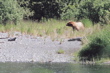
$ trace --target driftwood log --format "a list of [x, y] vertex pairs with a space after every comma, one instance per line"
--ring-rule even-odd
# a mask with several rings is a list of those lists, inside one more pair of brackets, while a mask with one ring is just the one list
[[8, 41], [15, 41], [16, 39], [16, 37], [12, 38], [9, 38]]
[[77, 37], [75, 38], [70, 39], [67, 41], [82, 41], [83, 37]]

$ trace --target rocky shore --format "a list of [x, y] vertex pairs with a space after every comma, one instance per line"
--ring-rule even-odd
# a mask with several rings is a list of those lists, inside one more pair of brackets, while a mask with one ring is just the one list
[[[21, 33], [17, 32], [16, 32], [14, 37], [16, 37], [16, 39], [12, 41], [7, 41], [11, 38], [14, 38], [12, 37], [8, 38], [8, 33], [0, 33], [0, 62], [69, 62], [73, 61], [74, 56], [72, 54], [76, 51], [81, 48], [81, 42], [76, 40], [77, 41], [68, 41], [68, 39], [63, 39], [63, 41], [61, 42], [57, 40], [52, 41], [51, 38], [47, 37], [45, 38], [41, 37], [37, 37], [33, 36], [35, 37], [28, 35], [22, 35]], [[64, 50], [64, 54], [58, 54], [57, 51], [61, 49]]]

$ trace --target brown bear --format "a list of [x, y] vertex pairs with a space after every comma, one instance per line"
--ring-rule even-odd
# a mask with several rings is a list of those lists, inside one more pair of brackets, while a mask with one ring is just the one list
[[84, 26], [82, 22], [71, 22], [73, 21], [69, 22], [65, 25], [68, 26], [69, 26], [73, 28], [73, 30], [76, 29], [77, 31], [85, 29], [84, 28]]

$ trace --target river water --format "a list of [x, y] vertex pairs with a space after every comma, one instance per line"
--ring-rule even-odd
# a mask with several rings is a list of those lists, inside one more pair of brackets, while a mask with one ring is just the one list
[[10, 62], [12, 63], [8, 62], [5, 62], [7, 63], [0, 63], [0, 73], [110, 73], [110, 65], [84, 65], [80, 64], [66, 63], [22, 63], [24, 62], [20, 63], [12, 62], [14, 63]]

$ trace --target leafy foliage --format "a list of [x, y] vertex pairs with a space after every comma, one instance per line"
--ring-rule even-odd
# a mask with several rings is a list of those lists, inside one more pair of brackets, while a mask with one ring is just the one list
[[70, 1], [71, 2], [67, 3], [66, 4], [63, 8], [63, 12], [61, 14], [61, 18], [66, 19], [72, 19], [70, 18], [74, 19], [74, 18], [78, 20], [85, 18], [87, 18], [91, 20], [93, 22], [97, 22], [95, 23], [100, 22], [107, 24], [109, 24], [110, 22], [109, 23], [110, 15], [110, 9], [109, 8], [110, 4], [110, 0], [78, 0], [80, 1], [76, 0], [78, 1], [74, 0], [70, 0]]
[[38, 1], [34, 0], [30, 0], [30, 7], [33, 11], [34, 10], [35, 13], [34, 14], [31, 18], [33, 19], [37, 19], [39, 21], [45, 18], [47, 19], [52, 18], [59, 18], [60, 16], [59, 17], [60, 11], [60, 7], [59, 9], [60, 5], [59, 7], [59, 1], [57, 0], [36, 0]]
[[25, 9], [19, 5], [17, 1], [15, 0], [8, 0], [10, 1], [6, 0], [0, 0], [0, 23], [7, 25], [5, 24], [9, 21], [13, 21], [15, 25], [16, 24], [18, 23], [16, 22], [22, 19], [23, 19], [24, 15], [28, 14], [26, 13], [30, 11], [25, 11], [28, 9]]
[[40, 20], [43, 18], [49, 19], [50, 18], [55, 18], [60, 19], [58, 18], [65, 20], [71, 19], [74, 20], [80, 20], [84, 18], [86, 19], [90, 19], [92, 22], [96, 23], [100, 22], [103, 23], [108, 24], [110, 23], [109, 18], [110, 20], [110, 7], [109, 9], [110, 4], [110, 0], [47, 0], [49, 1], [45, 0], [39, 0], [41, 1], [37, 0], [39, 1], [35, 0], [30, 0], [30, 5], [31, 9], [35, 11], [34, 16], [32, 18]]
[[[75, 21], [84, 19], [88, 19], [94, 23], [98, 23], [99, 22], [103, 24], [110, 24], [110, 7], [109, 9], [110, 4], [110, 0], [9, 0], [11, 1], [5, 0], [0, 0], [0, 17], [1, 23], [2, 23], [6, 24], [8, 20], [9, 21], [14, 21], [15, 25], [17, 21], [21, 19], [26, 18], [29, 16], [29, 17], [34, 20], [41, 21], [39, 20], [44, 20], [44, 19], [46, 20], [51, 18], [67, 20], [73, 20]], [[33, 16], [30, 16], [31, 15], [33, 14]], [[33, 12], [34, 10], [34, 14]]]
[[103, 55], [104, 49], [107, 45], [105, 41], [97, 37], [95, 38], [91, 41], [92, 42], [87, 45], [89, 46], [84, 47], [84, 49], [80, 51], [80, 52], [79, 56], [82, 57], [84, 57], [88, 60], [92, 60], [94, 58], [99, 58]]
[[92, 33], [94, 34], [89, 37], [90, 39], [89, 40], [90, 42], [83, 47], [79, 53], [79, 57], [84, 58], [86, 58], [88, 60], [92, 60], [93, 58], [96, 59], [100, 59], [104, 57], [104, 58], [109, 57], [110, 57], [110, 48], [109, 50], [110, 44], [109, 46], [110, 40], [110, 33], [109, 35], [110, 29], [109, 31], [108, 25], [107, 27], [102, 30], [102, 31], [96, 33]]

